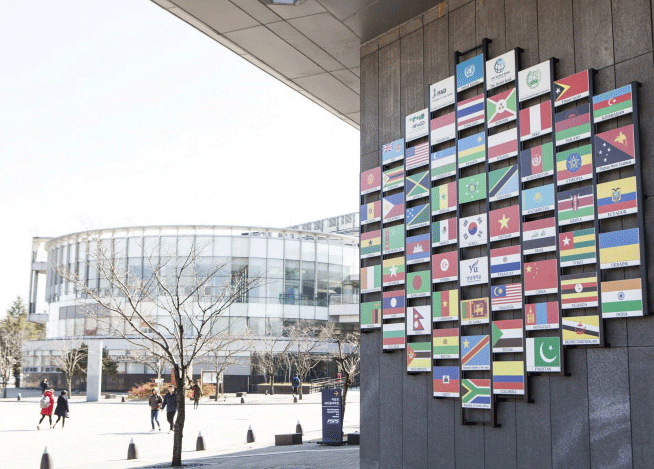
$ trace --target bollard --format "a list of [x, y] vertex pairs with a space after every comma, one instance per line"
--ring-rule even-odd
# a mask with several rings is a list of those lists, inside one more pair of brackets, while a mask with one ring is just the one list
[[126, 402], [125, 396], [122, 396], [121, 401], [121, 402], [125, 403], [123, 402]]
[[17, 401], [21, 401], [21, 395], [19, 392], [17, 395]]
[[127, 458], [128, 460], [137, 459], [138, 459], [138, 451], [134, 442], [132, 438], [128, 447], [128, 451]]
[[240, 402], [241, 404], [245, 403], [245, 401], [243, 397], [241, 397], [241, 401]]
[[43, 452], [40, 465], [40, 469], [51, 469], [53, 466], [51, 457], [48, 452], [47, 447], [45, 447], [44, 454]]
[[196, 442], [196, 451], [203, 451], [205, 450], [205, 446], [203, 438], [201, 434], [201, 432], [199, 432]]
[[251, 426], [249, 426], [247, 434], [247, 443], [253, 443], [255, 440], [253, 432]]
[[294, 396], [293, 402], [296, 403], [298, 402], [297, 396]]
[[298, 421], [296, 425], [296, 433], [301, 434], [302, 436], [303, 432], [302, 427], [299, 420]]

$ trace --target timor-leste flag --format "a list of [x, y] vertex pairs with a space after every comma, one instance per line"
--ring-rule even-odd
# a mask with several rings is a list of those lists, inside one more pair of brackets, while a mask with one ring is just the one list
[[399, 166], [384, 171], [382, 175], [382, 186], [383, 192], [390, 191], [404, 186], [404, 166]]
[[492, 334], [491, 338], [492, 342], [492, 349], [493, 353], [515, 352], [523, 352], [523, 321], [520, 319], [510, 319], [508, 320], [500, 320], [492, 322]]
[[586, 221], [593, 220], [595, 215], [594, 212], [594, 195], [593, 186], [585, 186], [558, 193], [558, 222], [560, 226]]
[[377, 328], [381, 327], [381, 301], [374, 301], [372, 302], [365, 302], [360, 304], [360, 325], [362, 329], [370, 329]]
[[431, 253], [430, 244], [430, 237], [428, 233], [408, 237], [407, 240], [406, 263], [409, 265], [426, 262], [429, 262]]
[[455, 328], [433, 329], [433, 358], [438, 359], [459, 358], [459, 327]]
[[456, 181], [451, 182], [431, 188], [431, 209], [432, 215], [436, 215], [456, 210], [457, 202], [457, 190]]
[[599, 233], [600, 268], [603, 269], [617, 268], [629, 266], [640, 265], [640, 228], [629, 229], [604, 233]]
[[547, 302], [528, 304], [525, 305], [525, 329], [528, 330], [555, 329], [559, 329], [559, 304], [556, 300], [552, 302]]
[[435, 366], [433, 369], [433, 395], [436, 397], [459, 397], [459, 370], [458, 366]]
[[603, 183], [597, 185], [597, 202], [598, 218], [601, 219], [619, 216], [638, 212], [638, 206], [636, 176], [625, 178]]
[[590, 104], [583, 104], [574, 108], [555, 113], [555, 137], [557, 146], [562, 145], [579, 140], [590, 137]]
[[461, 407], [466, 408], [491, 409], [491, 379], [463, 379], [461, 383], [462, 392]]
[[360, 224], [366, 224], [378, 221], [381, 219], [381, 202], [380, 200], [368, 203], [361, 205], [360, 210]]
[[559, 106], [567, 103], [576, 100], [589, 96], [589, 70], [585, 70], [561, 79], [554, 82], [555, 106]]
[[517, 128], [514, 128], [498, 133], [492, 135], [488, 137], [488, 162], [492, 163], [506, 159], [518, 155], [518, 139]]
[[461, 366], [463, 370], [490, 370], [490, 339], [489, 335], [474, 335], [470, 336], [461, 336]]
[[550, 100], [544, 102], [519, 111], [520, 135], [520, 140], [525, 141], [543, 135], [547, 134], [552, 132], [552, 106]]
[[557, 186], [593, 178], [592, 152], [591, 145], [589, 144], [557, 153], [556, 157], [557, 165]]
[[642, 282], [640, 278], [601, 282], [601, 302], [602, 318], [609, 318], [643, 316], [643, 297]]
[[596, 263], [596, 258], [597, 254], [596, 247], [596, 236], [594, 228], [579, 230], [571, 232], [559, 233], [559, 243], [560, 263], [561, 267], [565, 267], [577, 265]]
[[515, 120], [517, 111], [516, 88], [512, 88], [487, 98], [486, 105], [487, 120], [489, 128]]
[[441, 246], [456, 243], [457, 241], [457, 218], [447, 218], [449, 219], [440, 220], [432, 223], [431, 238], [432, 246]]
[[554, 174], [553, 153], [553, 144], [549, 142], [545, 144], [520, 151], [520, 173], [521, 181], [524, 182], [549, 176]]
[[495, 241], [512, 238], [520, 236], [520, 209], [519, 205], [514, 205], [507, 207], [489, 211], [489, 225], [490, 241]]
[[389, 323], [384, 322], [382, 326], [382, 345], [384, 350], [397, 349], [405, 349], [405, 322]]
[[383, 291], [382, 310], [384, 319], [403, 318], [405, 317], [405, 290], [400, 290]]
[[556, 249], [556, 221], [554, 217], [550, 217], [527, 222], [524, 223], [522, 228], [523, 232], [522, 244], [523, 248], [523, 255], [555, 251]]
[[385, 259], [383, 261], [383, 285], [388, 286], [392, 285], [403, 284], [405, 280], [405, 259], [403, 255], [398, 257]]
[[376, 191], [380, 191], [382, 182], [381, 177], [381, 166], [362, 172], [361, 175], [360, 184], [360, 188], [361, 194], [365, 194]]
[[597, 274], [585, 272], [577, 274], [561, 275], [561, 305], [562, 309], [566, 309], [592, 307], [598, 306], [598, 285]]
[[408, 201], [429, 196], [431, 186], [430, 181], [430, 175], [429, 171], [422, 171], [406, 177], [406, 184], [405, 189], [406, 195], [405, 200]]
[[562, 323], [562, 336], [564, 345], [595, 345], [600, 343], [599, 315], [589, 315], [587, 316], [577, 316], [563, 317], [561, 321]]
[[524, 282], [525, 296], [537, 295], [555, 293], [558, 291], [558, 264], [557, 259], [549, 259], [538, 261], [524, 263]]
[[373, 257], [381, 255], [381, 230], [373, 230], [375, 231], [362, 232], [360, 236], [360, 258], [364, 258]]
[[457, 251], [452, 251], [432, 255], [432, 279], [433, 283], [438, 283], [458, 280], [458, 255]]
[[493, 361], [492, 373], [493, 377], [493, 394], [501, 394], [520, 395], [524, 394], [524, 361]]
[[399, 225], [388, 226], [383, 228], [383, 254], [388, 254], [405, 251], [405, 226], [401, 224]]
[[454, 289], [450, 290], [438, 291], [432, 293], [432, 312], [433, 316], [432, 318], [433, 322], [452, 321], [457, 321], [459, 316], [459, 293], [458, 289]]
[[600, 133], [595, 135], [594, 139], [593, 152], [595, 160], [596, 172], [602, 172], [625, 166], [635, 164], [635, 151], [634, 128], [632, 124], [626, 126]]
[[409, 341], [406, 345], [407, 361], [407, 372], [429, 372], [432, 366], [430, 352], [430, 346], [429, 342], [413, 342]]
[[427, 335], [431, 334], [431, 307], [428, 305], [423, 305], [421, 306], [412, 306], [407, 308], [407, 314], [406, 318], [407, 326], [407, 335], [417, 336], [418, 335]]
[[593, 121], [596, 123], [633, 112], [632, 89], [632, 85], [629, 84], [622, 87], [594, 96], [592, 100], [593, 104]]

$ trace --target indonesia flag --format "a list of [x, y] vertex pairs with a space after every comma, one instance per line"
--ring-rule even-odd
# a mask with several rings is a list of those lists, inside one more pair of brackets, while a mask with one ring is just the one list
[[520, 110], [519, 114], [520, 132], [520, 140], [524, 141], [552, 132], [552, 106], [550, 101], [545, 102], [532, 106], [526, 109]]
[[518, 154], [517, 132], [517, 128], [512, 128], [512, 129], [492, 135], [488, 137], [488, 162], [491, 163], [515, 156]]
[[456, 112], [458, 129], [459, 131], [470, 127], [484, 123], [485, 119], [484, 100], [483, 94], [473, 97], [458, 103]]
[[410, 169], [428, 164], [430, 155], [429, 152], [429, 144], [426, 142], [421, 144], [417, 145], [406, 150], [406, 169]]
[[455, 138], [455, 113], [451, 111], [451, 113], [432, 119], [430, 123], [431, 137], [431, 144], [434, 145]]

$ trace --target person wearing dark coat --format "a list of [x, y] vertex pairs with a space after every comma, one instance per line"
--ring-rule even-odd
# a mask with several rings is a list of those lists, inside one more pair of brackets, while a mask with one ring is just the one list
[[44, 397], [49, 403], [48, 407], [41, 408], [41, 418], [37, 426], [37, 430], [40, 429], [40, 425], [47, 415], [49, 420], [49, 425], [52, 426], [52, 416], [54, 404], [53, 391], [54, 390], [48, 389], [44, 393]]
[[44, 394], [46, 390], [47, 390], [49, 386], [48, 385], [47, 378], [44, 378], [40, 384], [39, 386], [42, 391], [42, 394]]
[[170, 426], [169, 432], [173, 431], [174, 421], [174, 417], [177, 410], [177, 393], [175, 392], [175, 388], [171, 385], [168, 389], [168, 393], [164, 396], [163, 401], [161, 408], [162, 410], [167, 409], [167, 421], [169, 422]]
[[60, 420], [62, 421], [62, 430], [65, 426], [65, 421], [68, 416], [69, 408], [67, 394], [67, 390], [62, 390], [58, 398], [54, 413], [58, 417], [52, 428], [56, 427]]
[[193, 394], [194, 405], [194, 409], [198, 409], [199, 401], [203, 394], [198, 382], [195, 382], [195, 383], [192, 388]]

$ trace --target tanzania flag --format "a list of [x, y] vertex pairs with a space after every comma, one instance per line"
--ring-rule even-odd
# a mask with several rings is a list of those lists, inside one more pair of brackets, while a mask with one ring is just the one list
[[360, 258], [364, 258], [373, 257], [381, 255], [381, 230], [376, 230], [368, 232], [362, 232], [360, 236]]
[[590, 137], [590, 108], [589, 104], [584, 104], [574, 108], [555, 113], [555, 137], [557, 146], [565, 144]]
[[586, 221], [594, 219], [594, 197], [593, 186], [582, 187], [558, 193], [558, 222], [559, 226]]
[[405, 271], [404, 256], [392, 258], [383, 260], [383, 285], [387, 286], [403, 284], [405, 280]]
[[559, 306], [557, 301], [552, 302], [529, 304], [525, 304], [525, 329], [528, 330], [555, 329], [559, 329]]
[[483, 83], [484, 79], [484, 58], [483, 54], [480, 54], [456, 65], [456, 79], [457, 91], [462, 91], [478, 84]]
[[561, 346], [559, 337], [536, 337], [536, 338], [526, 338], [526, 364], [528, 372], [559, 372], [561, 369]]
[[559, 106], [567, 103], [576, 100], [589, 96], [589, 72], [587, 69], [554, 82], [555, 106]]
[[432, 255], [432, 272], [431, 274], [433, 283], [439, 283], [451, 281], [456, 281], [458, 277], [458, 251], [451, 251]]
[[559, 241], [560, 263], [561, 267], [588, 264], [596, 262], [596, 237], [594, 227], [587, 229], [568, 232], [559, 234]]
[[449, 321], [457, 321], [459, 316], [459, 293], [457, 288], [452, 290], [439, 291], [432, 293], [432, 318], [434, 322]]
[[640, 238], [639, 228], [635, 228], [625, 230], [603, 233], [599, 233], [600, 265], [601, 269], [606, 269], [636, 265], [640, 265]]
[[431, 190], [431, 205], [432, 215], [435, 215], [456, 210], [457, 202], [456, 182], [451, 182], [446, 184], [434, 187]]
[[556, 250], [556, 223], [555, 218], [551, 217], [523, 223], [523, 236], [522, 240], [523, 252], [524, 255], [539, 253], [554, 251]]
[[429, 171], [422, 171], [406, 177], [406, 201], [417, 199], [423, 197], [428, 197], [431, 185], [430, 182], [430, 176]]
[[430, 212], [430, 208], [429, 204], [422, 204], [407, 209], [406, 214], [406, 229], [409, 230], [425, 226], [429, 226], [431, 218]]
[[549, 259], [534, 262], [524, 263], [524, 282], [525, 296], [545, 294], [557, 293], [558, 289], [558, 266], [557, 259]]
[[485, 137], [485, 132], [482, 132], [457, 140], [458, 164], [459, 168], [466, 167], [481, 162], [485, 161], [486, 156]]
[[459, 358], [459, 328], [436, 329], [433, 329], [433, 358], [436, 359]]
[[398, 166], [398, 167], [390, 169], [384, 171], [382, 176], [383, 188], [383, 192], [385, 192], [405, 186], [404, 185], [404, 166]]
[[519, 205], [514, 205], [509, 207], [493, 210], [489, 212], [489, 226], [490, 240], [495, 241], [512, 238], [520, 236], [520, 210]]
[[550, 100], [544, 102], [519, 111], [520, 133], [520, 140], [524, 141], [546, 134], [551, 133], [552, 129], [552, 106]]
[[464, 325], [481, 324], [489, 322], [489, 302], [488, 298], [477, 298], [479, 299], [461, 300], [461, 324]]
[[422, 306], [412, 306], [407, 309], [407, 315], [406, 319], [407, 323], [407, 335], [427, 335], [431, 334], [431, 309], [429, 305], [424, 305]]
[[381, 301], [375, 301], [373, 302], [366, 302], [360, 304], [360, 325], [361, 329], [368, 329], [377, 328], [381, 327]]
[[609, 318], [643, 316], [642, 282], [640, 278], [632, 279], [603, 282], [601, 284], [601, 302], [602, 318]]
[[632, 85], [630, 84], [593, 97], [593, 119], [594, 123], [600, 122], [633, 112], [632, 93]]
[[488, 379], [462, 379], [462, 393], [461, 406], [464, 408], [468, 408], [491, 409], [491, 381]]
[[488, 162], [492, 163], [506, 159], [518, 155], [517, 132], [517, 128], [514, 128], [492, 135], [488, 137]]
[[566, 317], [562, 318], [562, 331], [563, 345], [581, 345], [600, 344], [599, 321], [599, 315], [586, 316]]
[[382, 305], [383, 317], [384, 319], [401, 318], [405, 317], [405, 290], [393, 290], [391, 291], [384, 291], [383, 294]]
[[428, 233], [407, 237], [407, 242], [406, 261], [407, 265], [425, 262], [429, 262], [431, 253], [430, 244], [430, 237]]
[[456, 174], [456, 149], [454, 146], [436, 152], [431, 154], [431, 179], [436, 180], [452, 176]]
[[561, 275], [561, 305], [562, 309], [566, 309], [592, 307], [598, 306], [598, 282], [596, 273], [586, 273], [566, 275]]
[[431, 138], [431, 144], [435, 145], [455, 138], [455, 111], [444, 115], [431, 120], [430, 122]]
[[405, 227], [402, 223], [401, 225], [388, 226], [383, 228], [383, 254], [388, 254], [405, 251]]
[[593, 178], [592, 149], [590, 144], [579, 147], [560, 152], [558, 152], [556, 157], [557, 163], [557, 186]]
[[426, 271], [410, 272], [407, 278], [407, 298], [424, 297], [429, 297], [431, 293], [430, 273], [427, 269]]
[[404, 193], [400, 192], [400, 193], [390, 195], [383, 198], [383, 219], [384, 223], [386, 223], [400, 219], [404, 218], [405, 202], [404, 197]]
[[493, 361], [492, 373], [493, 377], [493, 394], [524, 395], [524, 361]]
[[429, 148], [429, 144], [426, 142], [417, 145], [413, 147], [406, 149], [405, 156], [405, 169], [407, 170], [421, 166], [429, 164], [429, 159], [430, 155]]
[[408, 342], [406, 345], [407, 367], [407, 372], [411, 373], [414, 372], [428, 372], [431, 368], [430, 346], [429, 342]]
[[635, 176], [625, 178], [603, 183], [597, 185], [597, 207], [599, 219], [625, 215], [631, 213], [636, 213], [638, 210], [638, 206], [636, 180]]
[[499, 285], [491, 287], [491, 309], [494, 311], [502, 311], [516, 309], [522, 309], [522, 284], [518, 283], [513, 284]]
[[553, 144], [549, 141], [548, 143], [535, 147], [520, 151], [520, 174], [522, 182], [545, 177], [554, 174], [553, 155]]
[[397, 349], [405, 349], [405, 325], [404, 321], [399, 323], [383, 323], [382, 328], [382, 344], [384, 350]]
[[481, 94], [457, 103], [456, 111], [457, 125], [459, 131], [478, 125], [483, 124], [485, 120], [484, 103], [484, 98], [483, 94]]
[[461, 336], [461, 368], [464, 370], [490, 370], [490, 339], [488, 335], [475, 335], [471, 336]]
[[522, 214], [527, 215], [546, 211], [553, 210], [555, 206], [554, 201], [554, 184], [547, 184], [547, 185], [526, 189], [522, 191]]
[[523, 321], [520, 319], [512, 319], [508, 320], [492, 321], [492, 349], [493, 353], [513, 352], [523, 352]]
[[433, 369], [433, 396], [438, 397], [459, 397], [459, 368], [456, 366], [435, 366]]
[[377, 167], [363, 172], [362, 171], [360, 181], [360, 190], [362, 195], [372, 192], [377, 191], [381, 189], [381, 167]]
[[440, 220], [432, 223], [431, 238], [432, 246], [441, 246], [451, 244], [457, 242], [457, 218], [450, 218], [448, 219]]
[[404, 148], [405, 146], [403, 137], [390, 143], [382, 145], [382, 161], [383, 165], [386, 165], [396, 161], [404, 159]]
[[487, 194], [486, 191], [486, 173], [481, 173], [475, 175], [462, 178], [459, 179], [459, 189], [458, 193], [459, 199], [459, 204], [467, 203], [485, 199]]
[[594, 141], [593, 152], [595, 160], [596, 172], [602, 172], [629, 165], [633, 165], [635, 161], [634, 128], [632, 124], [616, 129], [594, 135]]
[[490, 249], [490, 268], [491, 278], [503, 277], [520, 275], [521, 271], [521, 246], [519, 244], [500, 248]]
[[378, 221], [381, 219], [381, 201], [376, 201], [361, 205], [360, 210], [360, 224], [362, 225]]
[[516, 88], [511, 89], [487, 98], [486, 106], [486, 110], [488, 125], [489, 128], [515, 120], [517, 111], [516, 98]]
[[376, 266], [363, 267], [360, 271], [360, 289], [361, 293], [373, 292], [381, 290], [381, 265], [374, 265]]
[[507, 167], [492, 171], [488, 175], [488, 181], [489, 189], [488, 197], [491, 202], [518, 196], [519, 189], [518, 172], [518, 165], [513, 165]]

